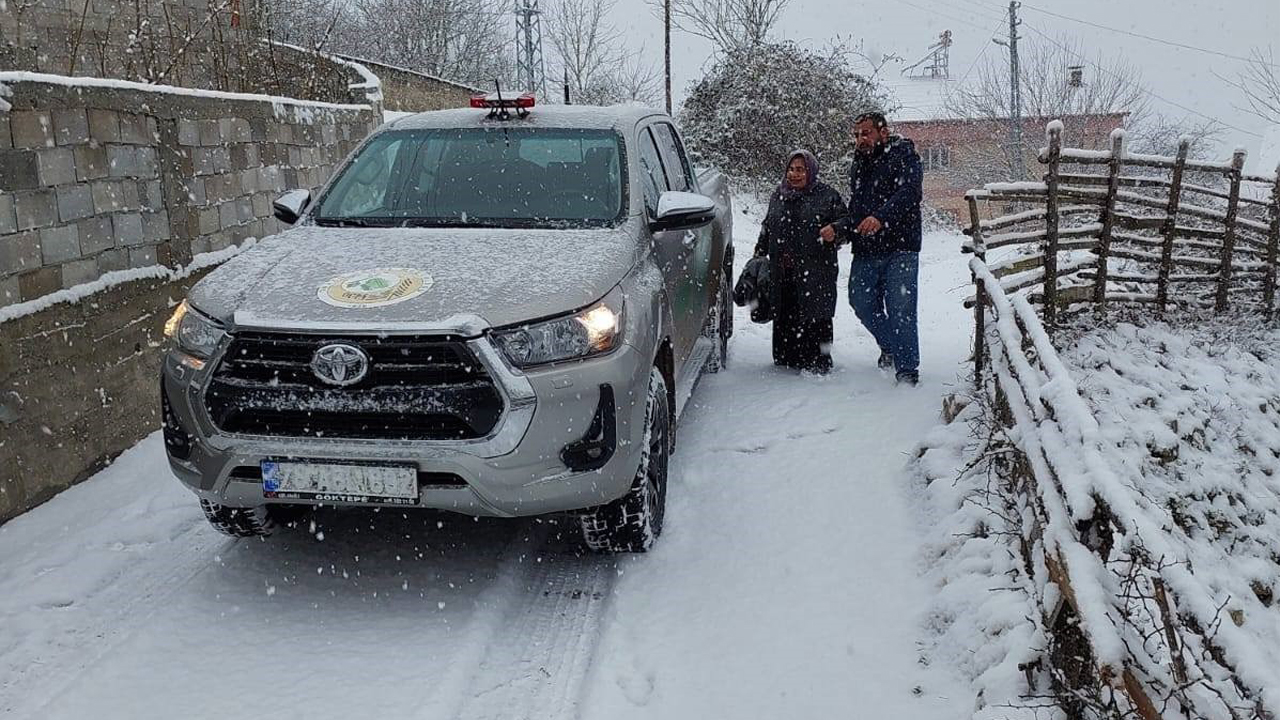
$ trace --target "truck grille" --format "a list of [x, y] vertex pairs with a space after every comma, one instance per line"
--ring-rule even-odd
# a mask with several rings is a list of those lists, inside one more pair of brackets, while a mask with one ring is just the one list
[[[435, 336], [335, 336], [247, 333], [236, 336], [215, 371], [205, 397], [211, 420], [223, 432], [278, 437], [419, 440], [462, 440], [488, 436], [499, 420], [505, 404], [485, 369], [460, 339]], [[323, 382], [310, 368], [317, 350], [336, 342], [359, 347], [369, 356], [369, 374], [353, 385], [338, 387]]]

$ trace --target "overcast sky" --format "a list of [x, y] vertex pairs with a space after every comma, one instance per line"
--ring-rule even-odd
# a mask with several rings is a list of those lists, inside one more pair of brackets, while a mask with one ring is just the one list
[[[1021, 34], [1029, 41], [1040, 39], [1035, 30], [1054, 36], [1066, 34], [1079, 38], [1089, 50], [1120, 54], [1141, 70], [1149, 90], [1164, 100], [1153, 98], [1153, 108], [1177, 118], [1189, 114], [1177, 104], [1236, 127], [1227, 131], [1225, 153], [1242, 144], [1255, 155], [1265, 123], [1235, 107], [1243, 102], [1236, 90], [1224, 84], [1214, 73], [1234, 78], [1243, 63], [1228, 59], [1101, 30], [1047, 15], [1037, 8], [1104, 25], [1233, 55], [1248, 56], [1251, 47], [1273, 45], [1280, 58], [1280, 0], [1071, 0], [1040, 0], [1024, 3], [1019, 13], [1027, 25]], [[793, 0], [779, 26], [780, 36], [819, 47], [835, 36], [865, 40], [867, 47], [904, 56], [914, 63], [943, 30], [952, 30], [954, 43], [950, 60], [953, 78], [964, 74], [986, 47], [985, 61], [994, 57], [1007, 58], [1004, 49], [991, 43], [990, 37], [997, 32], [1007, 35], [1007, 3], [994, 0]], [[615, 22], [637, 46], [643, 42], [648, 53], [660, 62], [662, 46], [661, 22], [644, 0], [618, 0]], [[678, 33], [673, 36], [673, 73], [677, 99], [701, 73], [710, 55], [709, 45], [686, 34]]]

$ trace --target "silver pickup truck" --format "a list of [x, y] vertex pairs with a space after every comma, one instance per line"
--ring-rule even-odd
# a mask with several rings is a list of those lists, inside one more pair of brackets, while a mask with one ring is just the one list
[[368, 137], [320, 192], [292, 191], [276, 202], [277, 217], [294, 226], [238, 255], [198, 283], [167, 324], [172, 344], [161, 369], [164, 438], [172, 470], [197, 496], [211, 524], [233, 536], [263, 535], [313, 505], [418, 507], [506, 517], [569, 512], [579, 517], [587, 546], [602, 551], [645, 551], [662, 530], [674, 424], [700, 375], [725, 365], [731, 332], [732, 215], [726, 181], [716, 170], [695, 171], [671, 117], [636, 107], [537, 107], [479, 98], [474, 109], [422, 113], [389, 123]]

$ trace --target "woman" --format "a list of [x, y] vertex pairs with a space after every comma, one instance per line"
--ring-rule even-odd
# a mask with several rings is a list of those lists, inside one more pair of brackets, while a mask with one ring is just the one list
[[797, 150], [789, 156], [784, 180], [772, 197], [755, 251], [756, 257], [767, 256], [770, 262], [771, 300], [774, 309], [773, 332], [773, 358], [776, 365], [825, 374], [831, 370], [830, 346], [833, 339], [832, 319], [836, 309], [838, 264], [836, 243], [821, 240], [820, 228], [845, 217], [847, 210], [838, 192], [818, 179], [819, 164], [815, 156], [806, 150]]

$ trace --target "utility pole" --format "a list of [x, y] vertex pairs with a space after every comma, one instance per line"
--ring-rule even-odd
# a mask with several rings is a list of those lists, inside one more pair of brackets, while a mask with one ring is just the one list
[[665, 99], [666, 111], [669, 116], [672, 112], [672, 86], [671, 63], [671, 26], [672, 12], [671, 8], [672, 0], [664, 0], [664, 51], [665, 83]]
[[522, 84], [521, 90], [533, 92], [543, 98], [547, 97], [547, 91], [541, 29], [541, 18], [542, 12], [539, 7], [539, 0], [519, 0], [515, 13], [517, 17], [517, 46], [518, 50], [517, 67], [518, 82]]
[[1017, 30], [1021, 22], [1016, 15], [1021, 3], [1011, 0], [1009, 4], [1009, 35], [1011, 103], [1010, 108], [1010, 140], [1012, 159], [1013, 180], [1022, 180], [1025, 176], [1025, 160], [1023, 136], [1019, 60], [1017, 43], [1019, 38]]

